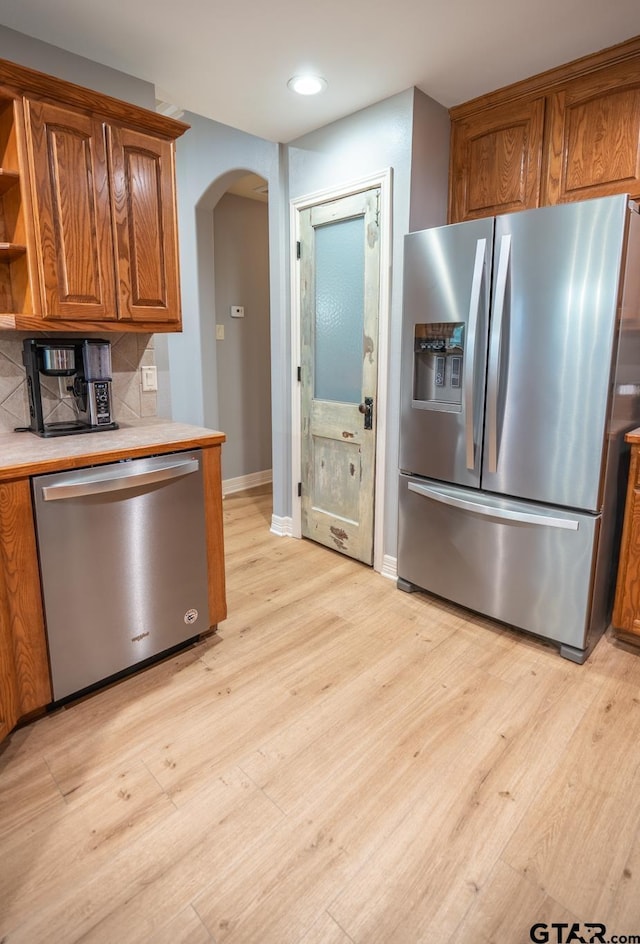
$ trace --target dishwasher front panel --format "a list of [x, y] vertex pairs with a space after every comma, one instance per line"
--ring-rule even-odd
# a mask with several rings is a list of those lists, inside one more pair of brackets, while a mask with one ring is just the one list
[[209, 628], [206, 541], [201, 450], [123, 461], [107, 465], [34, 477], [32, 481], [41, 576], [54, 700], [63, 699], [190, 639]]

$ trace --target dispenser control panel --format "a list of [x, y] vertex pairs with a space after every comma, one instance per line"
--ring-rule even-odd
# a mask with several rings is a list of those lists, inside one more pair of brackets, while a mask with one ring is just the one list
[[457, 410], [461, 409], [464, 348], [464, 323], [443, 322], [415, 324], [413, 344], [414, 352], [414, 386], [413, 397], [414, 405], [424, 409], [440, 409]]

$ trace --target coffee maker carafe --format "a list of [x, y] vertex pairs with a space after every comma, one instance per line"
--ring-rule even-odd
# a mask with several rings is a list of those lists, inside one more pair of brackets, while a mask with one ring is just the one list
[[[100, 339], [52, 339], [30, 338], [23, 341], [23, 362], [27, 372], [30, 418], [29, 430], [44, 437], [100, 431], [119, 428], [113, 417], [111, 390], [111, 361], [110, 342]], [[45, 422], [41, 376], [67, 378], [62, 381], [66, 391], [72, 395], [76, 418], [68, 421]]]

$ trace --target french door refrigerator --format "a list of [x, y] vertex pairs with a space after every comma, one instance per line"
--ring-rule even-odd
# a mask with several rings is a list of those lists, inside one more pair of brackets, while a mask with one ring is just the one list
[[406, 590], [423, 589], [503, 622], [558, 643], [562, 655], [581, 664], [609, 621], [624, 484], [624, 432], [640, 424], [640, 218], [635, 205], [622, 195], [472, 221], [409, 234], [405, 239], [404, 304], [400, 456], [398, 587]]

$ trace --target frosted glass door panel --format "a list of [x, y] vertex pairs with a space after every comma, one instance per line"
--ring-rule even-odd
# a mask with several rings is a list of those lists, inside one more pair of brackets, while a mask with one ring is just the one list
[[315, 399], [358, 404], [361, 400], [364, 320], [364, 217], [358, 217], [319, 226], [315, 230], [316, 299], [315, 346]]

